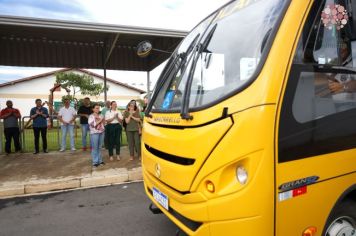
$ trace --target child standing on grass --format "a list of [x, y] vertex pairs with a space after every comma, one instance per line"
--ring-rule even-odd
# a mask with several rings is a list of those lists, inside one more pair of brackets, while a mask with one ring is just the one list
[[100, 110], [100, 106], [97, 104], [95, 104], [92, 109], [93, 113], [89, 116], [88, 122], [90, 130], [90, 133], [92, 148], [91, 152], [93, 167], [97, 167], [101, 165], [105, 165], [105, 164], [102, 159], [101, 150], [100, 150], [103, 143], [104, 137], [104, 118], [103, 116], [99, 114]]

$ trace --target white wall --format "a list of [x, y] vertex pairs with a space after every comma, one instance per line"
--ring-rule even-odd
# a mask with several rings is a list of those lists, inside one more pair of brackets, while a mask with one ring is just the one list
[[[6, 100], [13, 100], [14, 108], [18, 108], [23, 116], [25, 115], [29, 115], [30, 109], [35, 106], [35, 99], [39, 98], [43, 101], [48, 101], [50, 90], [55, 84], [55, 75], [48, 76], [39, 78], [2, 87], [0, 87], [0, 108], [3, 109], [6, 105]], [[115, 100], [119, 106], [126, 106], [128, 102], [132, 99], [138, 99], [140, 95], [138, 91], [107, 81], [107, 85], [109, 86], [109, 91], [107, 92], [108, 100]], [[54, 101], [60, 101], [62, 96], [66, 94], [65, 90], [61, 88], [61, 92], [54, 92]], [[104, 101], [104, 94], [99, 95], [101, 96], [95, 97], [90, 97], [92, 101]], [[93, 77], [95, 83], [103, 83], [103, 80], [101, 78]], [[75, 97], [80, 98], [87, 97], [79, 94]], [[82, 72], [78, 71], [73, 71], [76, 73], [82, 74]]]

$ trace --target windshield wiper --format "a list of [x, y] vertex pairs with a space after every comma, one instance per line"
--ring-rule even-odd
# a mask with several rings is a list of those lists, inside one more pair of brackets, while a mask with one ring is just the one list
[[189, 54], [190, 54], [194, 47], [200, 35], [200, 33], [196, 35], [196, 36], [190, 44], [186, 51], [187, 52], [184, 52], [180, 53], [180, 55], [183, 60], [186, 59]]
[[212, 38], [212, 37], [214, 34], [217, 27], [217, 24], [215, 24], [209, 32], [203, 43], [201, 44], [199, 53], [206, 52], [207, 47], [209, 44]]
[[195, 53], [193, 55], [193, 60], [192, 65], [189, 71], [188, 77], [184, 92], [182, 106], [181, 113], [180, 115], [182, 119], [190, 120], [194, 118], [189, 113], [189, 105], [191, 89], [191, 86], [197, 62], [199, 57], [202, 52], [206, 51], [206, 50], [217, 27], [216, 23], [211, 29], [202, 43], [199, 44], [197, 48]]
[[[174, 59], [170, 60], [170, 62], [169, 66], [161, 76], [161, 78], [158, 82], [155, 89], [155, 92], [150, 100], [150, 101], [145, 112], [145, 116], [147, 117], [151, 117], [152, 116], [148, 114], [151, 112], [153, 105], [153, 101], [155, 101], [158, 95], [160, 90], [163, 86], [166, 81], [171, 79], [179, 70], [185, 70], [187, 58], [188, 56], [194, 48], [195, 44], [201, 34], [197, 34], [190, 44], [187, 50], [184, 52], [177, 54]], [[181, 61], [177, 67], [176, 72], [172, 73], [173, 70], [179, 58]]]
[[176, 57], [170, 59], [169, 63], [170, 63], [168, 68], [163, 72], [159, 80], [156, 85], [156, 88], [153, 90], [155, 91], [148, 104], [145, 112], [145, 116], [150, 118], [152, 117], [150, 114], [151, 111], [153, 106], [153, 101], [155, 101], [157, 97], [158, 93], [157, 91], [164, 85], [165, 80], [164, 78], [173, 70], [174, 66], [179, 58], [180, 58], [179, 55], [174, 56]]
[[180, 69], [181, 70], [181, 74], [183, 75], [188, 64], [190, 64], [187, 62], [191, 60], [187, 60], [188, 57], [194, 48], [197, 41], [200, 35], [201, 34], [197, 34], [193, 41], [190, 44], [188, 48], [185, 52], [180, 53], [179, 55], [182, 60], [180, 64], [177, 69], [177, 73]]

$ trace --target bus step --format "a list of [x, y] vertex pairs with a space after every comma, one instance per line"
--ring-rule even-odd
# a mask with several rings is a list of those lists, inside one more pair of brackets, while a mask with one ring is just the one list
[[162, 214], [162, 211], [153, 204], [151, 203], [149, 207], [149, 210], [154, 214]]

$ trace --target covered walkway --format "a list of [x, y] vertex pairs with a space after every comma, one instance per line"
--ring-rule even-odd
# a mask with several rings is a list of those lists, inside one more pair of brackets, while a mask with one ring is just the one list
[[[106, 88], [106, 69], [117, 70], [140, 71], [147, 72], [147, 91], [149, 94], [150, 76], [150, 72], [168, 58], [181, 41], [187, 34], [187, 32], [174, 30], [117, 25], [70, 21], [35, 18], [24, 17], [4, 16], [0, 15], [0, 65], [7, 66], [50, 67], [100, 69], [104, 69], [104, 88]], [[137, 56], [137, 45], [144, 41], [148, 41], [152, 44], [153, 48], [150, 54], [145, 58]], [[104, 100], [106, 101], [106, 91]]]
[[[100, 69], [122, 70], [137, 71], [151, 71], [167, 59], [180, 42], [187, 34], [187, 32], [174, 30], [116, 25], [58, 20], [24, 17], [0, 16], [0, 65], [15, 66], [40, 67], [60, 67], [77, 68]], [[136, 52], [138, 44], [143, 41], [150, 41], [155, 50], [147, 57], [143, 58], [137, 56]]]

